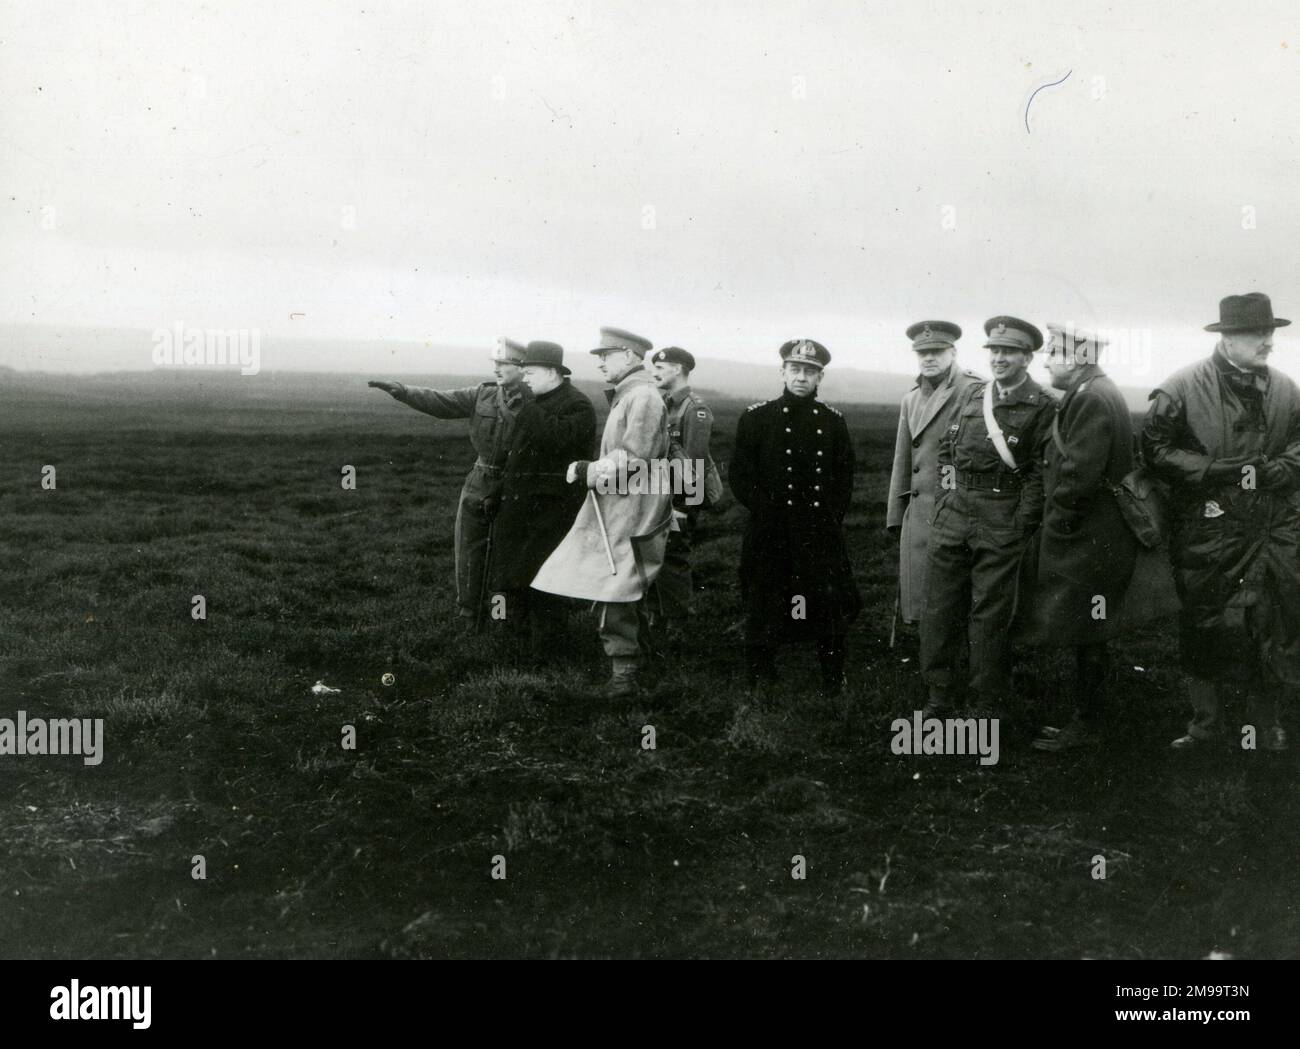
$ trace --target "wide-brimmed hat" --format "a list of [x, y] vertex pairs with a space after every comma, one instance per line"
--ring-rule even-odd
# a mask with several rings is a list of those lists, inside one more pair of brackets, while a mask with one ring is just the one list
[[549, 367], [566, 376], [570, 374], [570, 369], [563, 364], [563, 348], [558, 344], [545, 341], [534, 341], [529, 343], [525, 349], [521, 363], [521, 367], [532, 365]]
[[1229, 333], [1268, 330], [1289, 325], [1291, 320], [1274, 317], [1269, 297], [1262, 293], [1249, 293], [1242, 295], [1230, 295], [1220, 300], [1220, 322], [1204, 326], [1206, 331]]

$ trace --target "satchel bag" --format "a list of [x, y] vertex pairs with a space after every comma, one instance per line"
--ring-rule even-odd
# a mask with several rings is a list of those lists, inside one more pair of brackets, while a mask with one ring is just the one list
[[[1144, 466], [1140, 465], [1131, 471], [1118, 483], [1103, 481], [1115, 498], [1123, 520], [1140, 545], [1148, 549], [1155, 549], [1163, 543], [1168, 533], [1167, 494], [1163, 484]], [[1053, 418], [1052, 437], [1059, 453], [1065, 457], [1065, 448], [1059, 430], [1059, 413]]]

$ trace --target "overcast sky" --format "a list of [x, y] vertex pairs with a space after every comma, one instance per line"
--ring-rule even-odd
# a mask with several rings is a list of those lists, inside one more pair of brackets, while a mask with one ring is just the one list
[[[982, 367], [982, 320], [998, 313], [1150, 332], [1153, 360], [1113, 363], [1118, 377], [1140, 385], [1214, 345], [1203, 331], [1225, 293], [1266, 290], [1280, 316], [1300, 316], [1300, 8], [1294, 3], [1026, 3], [644, 2], [70, 3], [39, 0], [0, 7], [0, 323], [11, 325], [250, 328], [261, 331], [264, 367], [371, 368], [373, 363], [276, 349], [283, 336], [409, 340], [488, 347], [496, 334], [561, 341], [573, 355], [594, 345], [598, 325], [617, 324], [704, 355], [766, 362], [784, 339], [806, 335], [826, 343], [839, 363], [894, 370], [913, 368], [903, 329], [915, 319], [952, 319], [963, 325], [962, 363]], [[150, 367], [148, 343], [71, 359], [7, 338], [0, 364], [49, 369]], [[1277, 365], [1300, 377], [1300, 335], [1279, 331]], [[413, 357], [385, 365], [431, 369]]]

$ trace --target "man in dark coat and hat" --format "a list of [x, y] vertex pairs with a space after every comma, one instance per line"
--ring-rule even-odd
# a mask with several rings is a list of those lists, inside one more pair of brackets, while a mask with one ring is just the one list
[[1046, 448], [1043, 476], [1044, 510], [1035, 556], [1025, 559], [1033, 569], [1022, 597], [1031, 607], [1031, 622], [1024, 634], [1039, 643], [1072, 647], [1075, 661], [1073, 716], [1061, 727], [1047, 727], [1033, 745], [1038, 750], [1057, 751], [1096, 742], [1105, 708], [1111, 627], [1133, 574], [1138, 543], [1122, 516], [1113, 489], [1134, 467], [1134, 433], [1129, 411], [1121, 391], [1099, 366], [1098, 353], [1107, 341], [1098, 335], [1072, 326], [1048, 323], [1050, 342], [1046, 363], [1053, 387], [1063, 391]]
[[1221, 692], [1232, 686], [1244, 690], [1247, 697], [1241, 746], [1283, 751], [1288, 742], [1279, 717], [1283, 705], [1293, 702], [1300, 680], [1300, 454], [1300, 389], [1289, 377], [1268, 366], [1274, 330], [1291, 322], [1274, 316], [1268, 295], [1253, 293], [1221, 299], [1219, 322], [1205, 328], [1222, 336], [1211, 357], [1175, 373], [1153, 391], [1140, 442], [1148, 466], [1170, 483], [1171, 555], [1180, 601], [1180, 648], [1194, 713], [1185, 734], [1172, 742], [1175, 749], [1192, 749], [1224, 735]]
[[591, 400], [571, 383], [560, 345], [536, 340], [528, 344], [521, 359], [522, 381], [506, 387], [505, 409], [512, 421], [512, 438], [505, 462], [500, 510], [494, 524], [490, 587], [502, 596], [505, 621], [515, 634], [529, 634], [534, 658], [549, 659], [557, 647], [557, 630], [564, 614], [563, 599], [529, 588], [541, 565], [566, 536], [582, 504], [584, 492], [565, 481], [568, 463], [590, 457], [595, 442], [596, 416]]
[[861, 596], [853, 579], [843, 535], [843, 522], [852, 498], [855, 458], [848, 427], [840, 413], [816, 398], [816, 392], [831, 354], [813, 339], [787, 341], [780, 349], [785, 390], [778, 399], [752, 405], [739, 419], [729, 477], [735, 499], [749, 511], [740, 567], [740, 583], [747, 609], [746, 632], [747, 679], [750, 687], [777, 679], [773, 652], [784, 641], [816, 640], [824, 690], [831, 695], [842, 691], [847, 627], [861, 610]]

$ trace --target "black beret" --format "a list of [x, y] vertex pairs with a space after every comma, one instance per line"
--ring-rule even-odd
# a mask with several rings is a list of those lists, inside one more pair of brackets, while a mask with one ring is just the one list
[[694, 369], [696, 364], [695, 359], [691, 353], [679, 347], [673, 346], [662, 348], [653, 352], [650, 359], [652, 364], [661, 362], [681, 365], [689, 371]]

